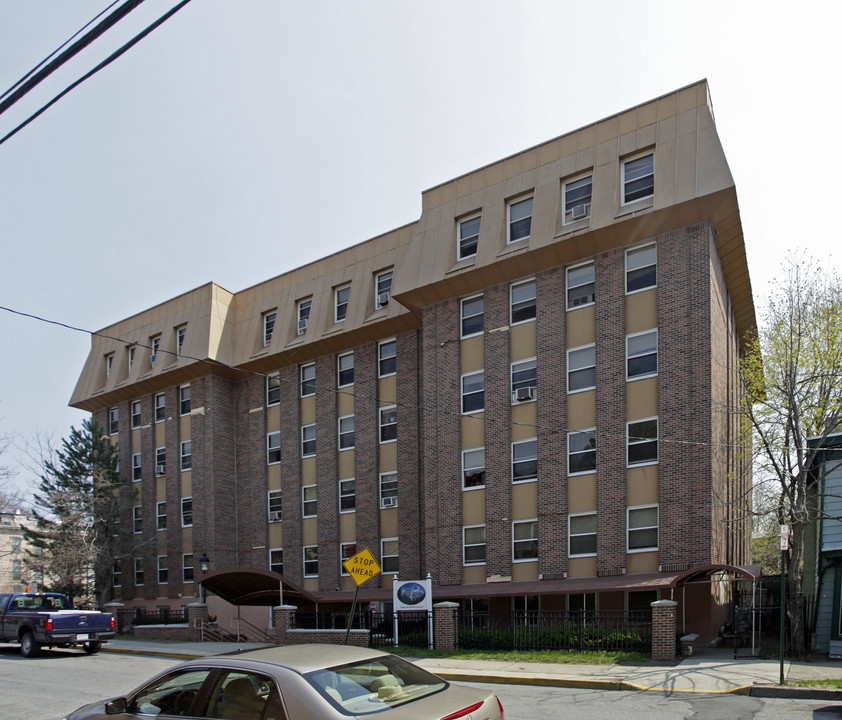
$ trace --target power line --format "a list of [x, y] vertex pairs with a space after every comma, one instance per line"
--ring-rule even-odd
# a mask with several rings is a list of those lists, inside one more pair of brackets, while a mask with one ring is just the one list
[[70, 85], [0, 140], [0, 146], [37, 118], [53, 105], [79, 85], [112, 63], [145, 37], [170, 18], [192, 0], [183, 0], [116, 51], [94, 68]]

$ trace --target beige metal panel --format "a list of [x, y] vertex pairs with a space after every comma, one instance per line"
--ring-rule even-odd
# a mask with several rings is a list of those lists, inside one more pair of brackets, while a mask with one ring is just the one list
[[646, 330], [657, 328], [658, 324], [657, 305], [657, 288], [632, 294], [626, 296], [625, 313], [626, 333], [629, 334]]
[[161, 447], [165, 446], [166, 442], [166, 422], [161, 422], [159, 423], [155, 423], [154, 428], [154, 441], [156, 447]]
[[283, 523], [269, 523], [269, 547], [276, 548], [283, 546]]
[[166, 476], [156, 477], [156, 502], [161, 502], [166, 500]]
[[[192, 497], [192, 471], [188, 470], [189, 471], [180, 472], [180, 487], [181, 497]], [[178, 515], [180, 519], [181, 510], [180, 505], [177, 509]]]
[[[397, 442], [393, 442], [380, 444], [380, 455], [379, 472], [388, 472], [397, 471], [397, 456], [398, 446], [400, 442], [400, 435]], [[398, 417], [398, 432], [400, 433], [400, 414]], [[400, 482], [400, 477], [397, 481]]]
[[515, 404], [512, 408], [512, 441], [518, 441], [533, 438], [537, 436], [537, 403], [532, 401]]
[[597, 557], [588, 557], [586, 558], [572, 558], [568, 560], [568, 578], [589, 577], [595, 577], [597, 574]]
[[281, 465], [279, 464], [267, 465], [267, 486], [268, 490], [278, 490], [282, 488], [281, 477]]
[[626, 400], [627, 416], [629, 420], [658, 416], [658, 404], [657, 377], [628, 382], [626, 386]]
[[568, 478], [568, 509], [569, 513], [575, 513], [588, 512], [597, 510], [597, 499], [596, 474], [585, 475]]
[[[380, 517], [381, 537], [385, 538], [392, 537], [398, 537], [399, 533], [399, 508], [389, 508], [380, 510]], [[379, 547], [376, 552], [373, 551], [375, 557], [379, 557]]]
[[[355, 387], [352, 385], [340, 388], [337, 393], [337, 410], [338, 416], [352, 415], [355, 411], [354, 400]], [[358, 361], [355, 357], [355, 363]]]
[[461, 422], [461, 427], [462, 443], [463, 449], [469, 449], [481, 447], [485, 446], [484, 423], [484, 413], [479, 413], [474, 415], [463, 416]]
[[537, 517], [538, 504], [537, 501], [537, 491], [538, 485], [536, 481], [513, 484], [512, 488], [512, 521]]
[[461, 342], [461, 370], [462, 374], [483, 369], [485, 361], [484, 354], [484, 336], [478, 334], [478, 336], [466, 339]]
[[626, 554], [626, 570], [627, 574], [658, 572], [658, 551]]
[[487, 571], [485, 565], [480, 565], [476, 566], [467, 566], [463, 567], [463, 583], [481, 583], [486, 581]]
[[510, 345], [511, 360], [516, 361], [537, 356], [536, 345], [536, 322], [530, 322], [517, 325], [511, 327], [510, 332]]
[[315, 423], [315, 404], [317, 395], [312, 395], [300, 399], [300, 419], [301, 425], [309, 425]]
[[594, 305], [589, 305], [568, 312], [566, 329], [567, 335], [567, 347], [572, 348], [588, 344], [595, 342], [595, 312]]
[[266, 408], [266, 431], [271, 432], [280, 431], [280, 405], [276, 405]]
[[526, 562], [514, 564], [512, 566], [512, 581], [538, 580], [538, 564], [536, 560], [535, 562]]
[[[397, 393], [396, 382], [397, 384], [397, 375], [392, 375], [378, 380], [378, 390], [379, 406], [391, 405], [396, 403]], [[398, 411], [398, 418], [400, 423], [400, 411]]]
[[302, 520], [302, 545], [316, 545], [318, 542], [318, 523], [317, 518], [306, 518]]
[[568, 395], [567, 402], [568, 424], [568, 430], [572, 431], [592, 428], [596, 426], [596, 396], [594, 390], [581, 392]]
[[627, 468], [627, 504], [632, 507], [644, 505], [657, 504], [659, 495], [658, 490], [658, 465]]
[[301, 482], [302, 486], [316, 484], [317, 480], [316, 463], [316, 457], [307, 457], [301, 459]]
[[182, 553], [188, 553], [192, 551], [193, 539], [193, 527], [182, 528]]
[[343, 479], [354, 477], [355, 469], [355, 450], [347, 450], [339, 453], [338, 464], [339, 477]]
[[354, 542], [356, 539], [356, 513], [350, 512], [352, 513], [341, 513], [339, 516], [339, 538], [340, 542]]
[[486, 516], [485, 512], [486, 502], [486, 490], [483, 488], [463, 492], [462, 496], [463, 518], [463, 525], [481, 525], [485, 523]]

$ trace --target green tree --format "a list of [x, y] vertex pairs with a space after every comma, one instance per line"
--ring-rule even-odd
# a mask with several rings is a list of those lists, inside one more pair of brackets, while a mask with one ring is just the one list
[[84, 420], [81, 429], [73, 428], [52, 457], [45, 459], [37, 491], [33, 497], [34, 528], [24, 531], [29, 543], [27, 566], [45, 579], [52, 589], [63, 592], [71, 597], [94, 599], [101, 605], [111, 599], [111, 573], [116, 555], [118, 522], [121, 508], [122, 482], [117, 471], [118, 462], [117, 447], [111, 445], [98, 426], [90, 420]]
[[749, 340], [741, 368], [745, 391], [743, 417], [754, 431], [756, 495], [771, 499], [761, 511], [771, 514], [774, 524], [790, 526], [790, 547], [787, 558], [790, 601], [788, 605], [791, 647], [794, 653], [801, 654], [806, 650], [803, 619], [804, 529], [816, 518], [825, 474], [832, 469], [817, 467], [818, 448], [830, 434], [840, 431], [842, 418], [842, 284], [835, 273], [813, 261], [791, 256], [784, 266], [784, 277], [771, 292], [758, 335]]

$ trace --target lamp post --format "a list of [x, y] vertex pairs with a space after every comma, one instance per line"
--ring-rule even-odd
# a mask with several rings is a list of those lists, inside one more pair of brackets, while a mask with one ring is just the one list
[[[206, 552], [203, 553], [200, 559], [200, 566], [203, 576], [209, 571], [210, 565], [210, 560]], [[200, 584], [201, 590], [200, 598], [202, 603], [206, 603], [206, 589], [203, 583]]]

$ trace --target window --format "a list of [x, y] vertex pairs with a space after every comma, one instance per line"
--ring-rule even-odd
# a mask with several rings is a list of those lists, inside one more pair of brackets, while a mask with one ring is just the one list
[[568, 475], [584, 474], [594, 472], [596, 468], [596, 435], [595, 430], [580, 431], [568, 433]]
[[593, 389], [596, 383], [595, 352], [595, 345], [591, 344], [567, 350], [567, 386], [568, 393], [578, 392]]
[[179, 407], [180, 415], [184, 416], [191, 412], [191, 388], [189, 385], [179, 386]]
[[316, 428], [315, 424], [306, 425], [301, 427], [301, 452], [302, 458], [315, 456], [316, 450]]
[[297, 334], [302, 335], [306, 332], [308, 325], [310, 312], [312, 304], [312, 300], [310, 299], [298, 301], [297, 310]]
[[568, 181], [563, 184], [563, 203], [564, 211], [563, 224], [567, 224], [590, 217], [592, 194], [592, 175], [587, 176]]
[[520, 482], [529, 480], [533, 480], [537, 478], [537, 438], [512, 443], [512, 482]]
[[135, 352], [135, 347], [133, 346], [128, 348], [128, 372], [131, 373], [134, 364]]
[[318, 546], [314, 545], [303, 547], [303, 561], [304, 577], [318, 577]]
[[531, 231], [531, 226], [533, 202], [533, 197], [523, 199], [508, 203], [507, 208], [507, 224], [508, 228], [507, 243], [512, 243], [529, 238]]
[[398, 573], [399, 567], [399, 541], [397, 537], [381, 538], [381, 569], [384, 574], [393, 573]]
[[512, 523], [513, 562], [522, 562], [526, 561], [537, 560], [538, 554], [537, 519], [518, 521]]
[[628, 553], [654, 550], [658, 549], [658, 505], [628, 508]]
[[628, 465], [652, 464], [658, 462], [658, 418], [651, 418], [627, 423], [627, 434], [628, 438], [627, 453]]
[[338, 323], [344, 321], [346, 317], [350, 293], [350, 286], [346, 286], [335, 289], [335, 322]]
[[281, 396], [280, 378], [278, 373], [274, 373], [266, 376], [266, 402], [267, 406], [279, 405]]
[[511, 286], [510, 322], [513, 324], [530, 321], [536, 319], [536, 283], [533, 279], [529, 281], [520, 283]]
[[192, 583], [194, 579], [193, 566], [193, 553], [187, 553], [182, 555], [182, 567], [183, 583]]
[[380, 444], [395, 441], [397, 436], [397, 406], [380, 407], [379, 414]]
[[317, 486], [315, 485], [302, 486], [302, 518], [317, 517]]
[[351, 415], [338, 418], [338, 442], [340, 451], [350, 449], [354, 447], [354, 415]]
[[644, 155], [628, 159], [623, 162], [622, 206], [654, 195], [654, 153], [649, 153]]
[[397, 507], [398, 503], [398, 493], [397, 472], [388, 472], [386, 473], [381, 473], [379, 477], [380, 493], [380, 508], [383, 509], [393, 507]]
[[355, 478], [339, 480], [339, 505], [340, 513], [354, 512], [356, 505], [355, 486]]
[[268, 491], [267, 495], [268, 517], [269, 522], [282, 522], [282, 491], [279, 489]]
[[283, 548], [272, 548], [269, 552], [269, 564], [270, 570], [279, 574], [283, 574]]
[[180, 467], [181, 471], [186, 471], [192, 469], [192, 440], [185, 440], [180, 443]]
[[316, 390], [316, 370], [314, 362], [309, 364], [302, 365], [300, 369], [300, 397], [305, 397], [314, 395]]
[[350, 574], [345, 567], [344, 563], [352, 557], [357, 554], [357, 546], [355, 542], [351, 543], [340, 543], [340, 575], [345, 576], [349, 576]]
[[477, 526], [467, 526], [463, 527], [463, 565], [474, 565], [485, 564], [486, 560], [486, 529], [484, 525]]
[[461, 394], [462, 414], [468, 414], [478, 412], [484, 410], [484, 370], [463, 375], [461, 379]]
[[570, 310], [580, 307], [593, 304], [595, 300], [595, 282], [594, 278], [595, 268], [592, 262], [585, 265], [567, 268], [567, 309]]
[[350, 385], [354, 383], [354, 353], [347, 353], [337, 356], [337, 363], [338, 386], [341, 387]]
[[276, 320], [276, 311], [263, 313], [263, 347], [269, 347], [272, 337]]
[[657, 245], [649, 245], [641, 248], [626, 251], [626, 292], [631, 293], [655, 287], [657, 283]]
[[537, 382], [536, 358], [525, 359], [511, 364], [511, 380], [512, 402], [517, 403], [535, 399], [535, 393]]
[[158, 556], [157, 560], [157, 564], [158, 572], [157, 570], [159, 584], [167, 584], [168, 580], [167, 556]]
[[109, 435], [117, 435], [119, 428], [119, 409], [116, 407], [110, 407], [108, 413], [108, 421]]
[[185, 497], [181, 499], [181, 507], [182, 527], [192, 527], [193, 523], [193, 516], [192, 497]]
[[11, 536], [11, 554], [17, 554], [21, 552], [22, 544], [22, 536]]
[[393, 274], [393, 270], [388, 270], [377, 275], [375, 279], [375, 308], [380, 309], [386, 306], [390, 299]]
[[658, 331], [658, 329], [627, 335], [626, 342], [627, 380], [656, 376], [658, 371]]
[[144, 582], [143, 563], [142, 558], [134, 558], [134, 584], [137, 586], [142, 586]]
[[569, 549], [568, 553], [571, 557], [580, 556], [592, 556], [597, 554], [597, 518], [596, 513], [583, 513], [581, 514], [570, 514], [569, 519]]
[[135, 506], [132, 508], [133, 524], [133, 534], [141, 534], [143, 530], [142, 513], [142, 506]]
[[150, 364], [153, 368], [156, 361], [160, 345], [160, 336], [156, 336], [151, 338], [150, 339]]
[[105, 356], [106, 378], [110, 378], [113, 367], [113, 362], [114, 356], [113, 354], [109, 354]]
[[166, 501], [161, 501], [156, 503], [157, 529], [159, 531], [167, 530], [167, 516]]
[[482, 334], [484, 331], [484, 297], [480, 295], [461, 300], [461, 335], [462, 339]]
[[135, 482], [142, 480], [142, 470], [141, 453], [134, 453], [132, 456], [132, 480]]
[[159, 393], [155, 395], [154, 403], [155, 407], [155, 423], [164, 422], [166, 419], [166, 400], [165, 393]]
[[463, 450], [462, 455], [463, 481], [463, 488], [468, 489], [485, 486], [485, 450], [483, 446], [482, 448]]
[[379, 342], [378, 349], [378, 374], [380, 378], [396, 374], [396, 339]]
[[281, 436], [279, 431], [267, 433], [267, 464], [270, 465], [280, 463], [281, 459]]
[[166, 447], [160, 447], [155, 449], [155, 472], [156, 476], [162, 476], [166, 474]]
[[186, 326], [177, 329], [176, 348], [176, 356], [181, 357], [182, 352], [186, 335]]
[[574, 613], [577, 612], [596, 612], [596, 593], [571, 593], [567, 595], [568, 605], [568, 612]]
[[481, 216], [477, 215], [457, 222], [458, 236], [457, 259], [460, 260], [475, 256], [477, 252], [478, 238], [480, 227]]
[[114, 561], [112, 572], [112, 584], [116, 587], [121, 586], [122, 577], [121, 572], [121, 563], [119, 559]]

